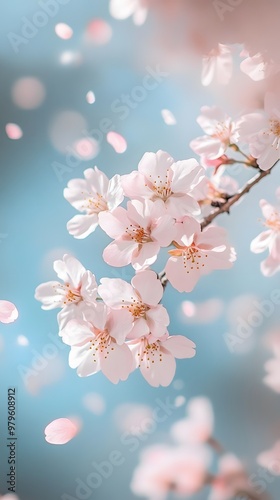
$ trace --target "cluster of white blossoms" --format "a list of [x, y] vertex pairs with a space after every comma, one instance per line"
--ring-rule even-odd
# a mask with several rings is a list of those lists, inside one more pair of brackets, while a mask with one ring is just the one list
[[[131, 265], [135, 273], [131, 283], [118, 279], [102, 278], [98, 286], [94, 275], [72, 256], [66, 255], [54, 263], [54, 268], [61, 282], [53, 281], [38, 286], [35, 295], [45, 309], [62, 308], [58, 315], [59, 333], [63, 341], [70, 346], [69, 364], [81, 376], [88, 376], [101, 370], [108, 379], [115, 383], [125, 379], [137, 368], [152, 386], [169, 385], [175, 374], [175, 358], [189, 358], [195, 355], [195, 343], [183, 336], [170, 336], [168, 332], [169, 318], [167, 311], [160, 303], [167, 281], [179, 292], [191, 292], [201, 277], [215, 270], [228, 270], [236, 259], [236, 253], [228, 242], [224, 229], [205, 222], [206, 208], [223, 206], [236, 192], [238, 185], [232, 178], [223, 175], [226, 166], [239, 162], [259, 171], [270, 169], [279, 158], [278, 144], [280, 127], [275, 110], [269, 111], [274, 100], [268, 95], [264, 114], [245, 115], [235, 122], [218, 107], [203, 107], [198, 120], [206, 135], [191, 141], [191, 147], [201, 158], [201, 165], [193, 158], [176, 162], [167, 152], [145, 153], [136, 170], [124, 176], [116, 175], [110, 180], [97, 167], [85, 170], [83, 179], [72, 179], [64, 191], [65, 199], [80, 212], [67, 223], [67, 229], [75, 238], [82, 239], [91, 234], [99, 225], [112, 240], [103, 252], [103, 259], [110, 266], [119, 267]], [[279, 212], [262, 200], [261, 204], [268, 229], [252, 242], [251, 250], [257, 253], [269, 248], [270, 255], [261, 268], [264, 274], [270, 275], [280, 269], [279, 227]], [[155, 262], [161, 249], [168, 247], [168, 257], [163, 274], [158, 275], [150, 268]], [[243, 161], [230, 158], [226, 154], [229, 148], [242, 155]], [[243, 153], [238, 146], [243, 139], [249, 147], [248, 154]], [[214, 170], [214, 174], [209, 177], [208, 172]], [[126, 206], [119, 206], [127, 199]]]

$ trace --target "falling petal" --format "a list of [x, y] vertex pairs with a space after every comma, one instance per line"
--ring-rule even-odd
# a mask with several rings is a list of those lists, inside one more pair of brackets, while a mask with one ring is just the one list
[[8, 123], [5, 128], [7, 136], [11, 139], [13, 140], [17, 140], [21, 138], [23, 135], [22, 129], [16, 124], [14, 123]]
[[14, 322], [18, 317], [18, 311], [15, 305], [11, 302], [4, 300], [0, 300], [0, 322], [5, 323], [5, 324]]
[[95, 95], [93, 91], [89, 91], [86, 95], [86, 99], [89, 104], [93, 104], [95, 101], [96, 100]]
[[51, 422], [45, 429], [45, 438], [48, 443], [60, 445], [65, 444], [74, 438], [77, 434], [79, 430], [78, 425], [74, 422], [66, 418], [60, 418]]
[[68, 25], [64, 23], [58, 23], [55, 27], [55, 32], [59, 38], [64, 39], [62, 40], [67, 40], [71, 38], [73, 34], [73, 29]]
[[125, 152], [127, 148], [127, 143], [123, 136], [115, 132], [112, 132], [112, 131], [107, 134], [107, 141], [114, 149], [117, 153], [121, 153], [120, 154]]
[[171, 111], [167, 109], [162, 109], [161, 114], [164, 121], [167, 125], [175, 125], [177, 123], [176, 119]]
[[37, 108], [41, 105], [45, 98], [46, 94], [45, 87], [39, 79], [32, 77], [24, 77], [17, 80], [13, 86], [11, 92], [12, 98], [12, 102], [20, 108], [28, 110]]

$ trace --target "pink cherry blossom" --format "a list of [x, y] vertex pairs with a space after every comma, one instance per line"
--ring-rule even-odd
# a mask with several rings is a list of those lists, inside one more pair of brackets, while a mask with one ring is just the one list
[[141, 339], [130, 341], [128, 344], [134, 358], [134, 369], [139, 368], [143, 376], [148, 383], [154, 387], [164, 386], [165, 387], [171, 384], [174, 377], [176, 369], [176, 363], [175, 358], [179, 359], [195, 357], [195, 345], [192, 341], [185, 337], [180, 335], [174, 336], [170, 336], [166, 335], [158, 340], [151, 336], [141, 338]]
[[4, 300], [0, 300], [0, 322], [6, 324], [14, 322], [18, 317], [18, 311], [16, 307], [12, 302]]
[[126, 19], [132, 15], [133, 21], [136, 25], [141, 25], [145, 22], [147, 15], [148, 11], [145, 5], [145, 0], [110, 0], [109, 10], [111, 15], [115, 18], [121, 20]]
[[257, 460], [258, 464], [267, 469], [272, 474], [278, 476], [280, 476], [280, 441], [276, 441], [272, 448], [261, 453], [257, 456]]
[[109, 244], [104, 250], [103, 255], [105, 262], [112, 266], [121, 267], [131, 263], [135, 270], [140, 270], [154, 263], [161, 247], [166, 247], [171, 243], [176, 231], [174, 219], [163, 210], [160, 202], [134, 200], [127, 203], [127, 211], [122, 207], [117, 207], [112, 213], [106, 212], [100, 214], [99, 221], [101, 227], [114, 241]]
[[243, 465], [235, 455], [229, 453], [222, 456], [219, 461], [218, 472], [211, 484], [212, 484], [211, 494], [210, 492], [209, 500], [230, 500], [234, 497], [238, 497], [255, 498], [254, 490], [251, 486], [250, 482]]
[[56, 308], [62, 308], [61, 314], [59, 312], [58, 318], [61, 330], [64, 327], [67, 321], [74, 318], [83, 317], [83, 312], [87, 307], [96, 305], [97, 287], [95, 277], [91, 272], [86, 270], [82, 264], [77, 259], [70, 255], [65, 254], [62, 260], [58, 260], [54, 262], [54, 269], [62, 282], [54, 281], [47, 282], [40, 285], [36, 288], [35, 294], [35, 298], [42, 303], [42, 309], [48, 310]]
[[204, 175], [204, 170], [193, 158], [177, 162], [166, 152], [160, 150], [156, 153], [145, 153], [138, 166], [138, 171], [134, 171], [127, 175], [122, 176], [122, 183], [125, 195], [133, 199], [144, 199], [159, 200], [164, 203], [167, 211], [172, 217], [180, 217], [187, 214], [198, 215], [200, 212], [199, 206], [192, 196], [192, 191], [197, 184], [201, 181]]
[[249, 56], [241, 62], [240, 67], [241, 71], [248, 75], [251, 79], [255, 81], [259, 81], [272, 76], [276, 74], [276, 73], [280, 71], [280, 65], [269, 59], [265, 53], [260, 52], [253, 55], [254, 56]]
[[99, 217], [100, 213], [114, 210], [123, 200], [123, 192], [120, 180], [120, 175], [115, 175], [110, 181], [105, 174], [96, 167], [94, 169], [90, 168], [84, 171], [84, 175], [85, 179], [73, 179], [69, 181], [67, 188], [64, 189], [64, 196], [69, 203], [80, 212], [86, 212], [82, 215], [76, 215], [68, 222], [67, 227], [70, 234], [77, 238], [81, 239], [86, 237], [94, 231], [98, 225]]
[[60, 445], [65, 444], [71, 440], [76, 436], [79, 431], [79, 427], [76, 422], [72, 421], [67, 418], [60, 418], [51, 422], [45, 429], [45, 438], [48, 443]]
[[198, 397], [190, 400], [187, 409], [188, 416], [176, 422], [171, 429], [171, 436], [180, 444], [194, 444], [206, 442], [212, 437], [214, 422], [214, 416], [211, 402], [206, 397]]
[[225, 229], [212, 226], [208, 226], [202, 233], [200, 223], [191, 217], [184, 217], [182, 223], [177, 223], [178, 231], [176, 238], [173, 242], [175, 249], [167, 251], [171, 256], [168, 260], [165, 269], [166, 276], [172, 286], [180, 292], [191, 292], [202, 275], [207, 274], [214, 270], [221, 269], [229, 269], [237, 258], [234, 249], [230, 247], [226, 240]]
[[71, 368], [77, 369], [77, 374], [81, 377], [86, 377], [101, 371], [111, 382], [116, 384], [121, 380], [126, 380], [133, 369], [133, 360], [130, 350], [125, 342], [127, 334], [131, 331], [132, 325], [132, 321], [130, 313], [126, 310], [109, 310], [104, 304], [99, 304], [99, 307], [93, 313], [92, 311], [86, 316], [88, 321], [74, 320], [69, 321], [63, 331], [63, 341], [72, 347], [69, 356], [69, 364]]
[[202, 60], [202, 78], [201, 76], [202, 85], [207, 86], [213, 82], [222, 85], [227, 85], [231, 79], [233, 67], [232, 51], [230, 47], [219, 43], [217, 48], [211, 50], [209, 54], [204, 56]]
[[167, 326], [169, 325], [169, 317], [165, 308], [159, 303], [162, 298], [163, 292], [163, 288], [159, 279], [156, 273], [150, 270], [146, 270], [138, 273], [134, 276], [130, 284], [120, 279], [115, 279], [101, 278], [101, 284], [98, 288], [98, 293], [109, 307], [115, 309], [127, 309], [132, 316], [133, 323], [133, 327], [128, 337], [132, 339], [141, 337], [152, 333], [155, 338], [160, 337], [165, 334]]
[[[280, 271], [280, 208], [274, 207], [263, 198], [260, 202], [260, 206], [265, 220], [264, 224], [267, 229], [256, 237], [251, 243], [250, 249], [254, 253], [261, 253], [268, 249], [269, 255], [265, 260], [261, 262], [261, 271], [264, 276], [271, 276]], [[278, 196], [280, 199], [280, 191], [277, 191]]]
[[237, 142], [238, 140], [235, 124], [229, 116], [220, 108], [216, 106], [209, 107], [204, 105], [201, 109], [201, 114], [196, 120], [206, 134], [191, 141], [190, 146], [197, 154], [206, 156], [210, 159], [216, 159], [224, 155], [229, 145]]
[[207, 469], [209, 465], [211, 456], [208, 450], [204, 447], [186, 448], [180, 447], [174, 448], [162, 445], [149, 448], [142, 453], [140, 464], [136, 468], [132, 479], [131, 488], [134, 494], [142, 496], [151, 500], [164, 500], [171, 492], [185, 498], [190, 497], [199, 491], [205, 484], [207, 476]]
[[204, 209], [207, 208], [211, 211], [213, 202], [216, 203], [224, 203], [228, 196], [234, 195], [238, 191], [239, 187], [238, 182], [232, 177], [224, 174], [225, 167], [220, 167], [210, 177], [205, 177], [198, 186], [194, 189], [194, 195], [201, 207], [203, 215], [208, 211]]
[[252, 156], [257, 159], [257, 161], [259, 168], [265, 171], [271, 168], [280, 158], [280, 111], [279, 98], [277, 95], [267, 92], [264, 101], [264, 112], [255, 112], [245, 115], [238, 121], [236, 125], [241, 141], [249, 144], [249, 149]]

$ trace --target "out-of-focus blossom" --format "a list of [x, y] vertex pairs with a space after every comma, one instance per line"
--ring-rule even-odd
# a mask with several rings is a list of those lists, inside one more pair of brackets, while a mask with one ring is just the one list
[[92, 19], [88, 24], [86, 28], [86, 39], [87, 41], [96, 45], [105, 45], [111, 40], [113, 33], [112, 29], [109, 23], [108, 23], [103, 19]]
[[83, 318], [83, 312], [87, 306], [96, 306], [97, 286], [95, 277], [91, 272], [86, 270], [82, 264], [75, 258], [65, 253], [62, 260], [58, 260], [54, 262], [54, 269], [62, 282], [54, 281], [47, 282], [40, 285], [36, 288], [35, 294], [35, 298], [42, 303], [42, 309], [47, 310], [57, 308], [63, 308], [58, 317], [61, 330], [65, 326], [66, 322], [71, 319]]
[[96, 167], [94, 169], [90, 168], [84, 171], [84, 175], [85, 179], [74, 179], [70, 180], [67, 186], [64, 190], [64, 196], [69, 203], [80, 212], [85, 212], [85, 214], [74, 216], [67, 224], [67, 228], [70, 234], [77, 238], [81, 239], [86, 237], [94, 231], [98, 225], [100, 213], [114, 210], [123, 200], [123, 192], [119, 175], [114, 175], [110, 181], [105, 174]]
[[[265, 260], [261, 262], [261, 272], [266, 276], [271, 276], [280, 270], [280, 208], [275, 207], [263, 199], [260, 202], [260, 206], [265, 220], [264, 224], [267, 230], [263, 232], [252, 241], [250, 247], [252, 252], [257, 253], [261, 253], [268, 249], [269, 255]], [[280, 190], [278, 187], [276, 194], [279, 200], [280, 198]]]
[[16, 307], [12, 302], [4, 300], [0, 300], [0, 322], [6, 324], [14, 322], [18, 317], [18, 311]]
[[44, 100], [46, 95], [46, 91], [44, 86], [42, 82], [38, 79], [33, 77], [24, 77], [17, 80], [14, 84], [11, 91], [13, 103], [22, 109], [28, 110], [37, 108], [42, 104]]
[[145, 22], [147, 15], [148, 11], [145, 5], [145, 0], [110, 0], [110, 7], [109, 5], [110, 14], [116, 19], [122, 20], [132, 16], [133, 22], [137, 25], [141, 25]]
[[146, 433], [147, 428], [146, 426], [148, 421], [154, 420], [153, 412], [152, 408], [146, 405], [142, 404], [136, 404], [129, 403], [118, 406], [114, 413], [114, 419], [118, 427], [122, 432], [127, 433], [131, 435], [139, 436]]
[[180, 445], [194, 444], [206, 442], [212, 437], [214, 422], [214, 416], [211, 402], [206, 397], [198, 397], [190, 400], [187, 406], [187, 417], [177, 421], [171, 428], [171, 435]]
[[98, 292], [108, 307], [115, 309], [125, 309], [129, 311], [132, 316], [133, 323], [133, 327], [129, 335], [130, 339], [141, 337], [151, 333], [156, 338], [160, 337], [165, 334], [167, 326], [169, 325], [169, 317], [167, 312], [163, 305], [159, 303], [162, 298], [163, 292], [163, 287], [155, 272], [147, 270], [138, 273], [134, 276], [130, 284], [120, 279], [115, 279], [101, 278], [101, 284], [98, 288]]
[[70, 26], [65, 23], [57, 23], [55, 27], [55, 32], [58, 37], [64, 40], [68, 40], [69, 39], [73, 36], [73, 30]]
[[134, 361], [134, 369], [139, 368], [143, 376], [148, 383], [154, 387], [162, 386], [166, 387], [171, 383], [174, 377], [176, 368], [176, 363], [175, 359], [192, 358], [195, 354], [195, 345], [192, 341], [185, 337], [180, 335], [169, 336], [167, 334], [158, 340], [150, 336], [129, 342], [129, 346], [133, 355]]
[[249, 144], [250, 154], [257, 159], [258, 166], [265, 171], [271, 168], [280, 158], [280, 104], [278, 96], [267, 91], [264, 101], [264, 113], [256, 112], [244, 115], [237, 123], [236, 125], [241, 141]]
[[207, 86], [213, 82], [222, 85], [227, 85], [231, 78], [233, 69], [232, 50], [229, 46], [225, 45], [219, 43], [217, 48], [211, 50], [209, 54], [205, 55], [202, 60], [202, 78], [201, 76], [202, 85]]
[[201, 109], [201, 115], [198, 116], [197, 121], [203, 130], [207, 135], [202, 136], [195, 139], [190, 142], [190, 146], [197, 154], [206, 156], [210, 159], [217, 159], [224, 155], [229, 145], [234, 144], [238, 141], [238, 135], [235, 124], [229, 116], [220, 108], [216, 106], [209, 107], [204, 105]]
[[280, 71], [280, 65], [271, 60], [267, 59], [266, 54], [264, 53], [259, 53], [249, 56], [240, 63], [240, 69], [246, 74], [254, 81], [259, 81], [274, 75]]
[[100, 394], [92, 392], [85, 394], [83, 397], [83, 403], [84, 407], [94, 414], [97, 415], [102, 415], [105, 411], [106, 407], [106, 403], [105, 400], [101, 394]]
[[270, 358], [265, 364], [264, 367], [267, 373], [263, 380], [265, 384], [278, 394], [280, 393], [280, 357]]
[[121, 380], [126, 380], [131, 372], [133, 367], [133, 362], [130, 350], [125, 342], [127, 334], [131, 331], [132, 325], [132, 321], [130, 313], [126, 310], [109, 310], [105, 305], [101, 304], [94, 313], [90, 312], [87, 316], [87, 321], [80, 321], [72, 320], [68, 322], [63, 332], [63, 341], [72, 347], [69, 356], [69, 364], [71, 368], [77, 369], [77, 374], [81, 377], [86, 377], [101, 371], [111, 382], [116, 384]]
[[272, 448], [261, 453], [257, 456], [257, 463], [268, 470], [271, 474], [278, 476], [280, 476], [280, 441], [277, 441], [273, 446]]
[[86, 95], [86, 99], [89, 104], [93, 104], [94, 103], [96, 99], [95, 95], [93, 91], [88, 91]]
[[177, 162], [166, 152], [160, 150], [156, 153], [145, 153], [138, 166], [138, 171], [134, 171], [127, 175], [122, 176], [122, 183], [125, 195], [133, 199], [151, 199], [152, 201], [159, 200], [165, 205], [168, 214], [174, 217], [179, 217], [189, 214], [196, 215], [200, 213], [199, 206], [192, 196], [192, 191], [195, 187], [202, 179], [205, 173], [203, 167], [202, 169], [194, 158]]
[[214, 321], [218, 319], [222, 313], [224, 308], [224, 304], [222, 300], [218, 298], [214, 298], [201, 302], [183, 301], [181, 304], [181, 312], [184, 318], [188, 323], [207, 324]]
[[254, 494], [254, 490], [251, 486], [247, 475], [243, 465], [235, 455], [231, 454], [227, 454], [222, 456], [219, 462], [218, 472], [217, 474], [211, 483], [212, 487], [208, 500], [230, 500], [236, 496], [251, 498], [256, 498], [255, 495], [253, 497], [249, 494]]
[[79, 427], [76, 422], [72, 421], [67, 418], [60, 418], [51, 422], [45, 429], [45, 438], [48, 443], [53, 444], [60, 445], [65, 444], [71, 440], [76, 436], [79, 431]]
[[169, 245], [175, 235], [176, 231], [174, 220], [171, 216], [166, 214], [166, 212], [159, 201], [154, 203], [149, 200], [142, 201], [136, 200], [128, 202], [126, 211], [123, 207], [117, 207], [112, 213], [108, 212], [103, 212], [99, 214], [99, 223], [101, 227], [114, 241], [109, 244], [104, 250], [103, 255], [105, 262], [112, 266], [121, 267], [131, 263], [135, 270], [139, 270], [151, 265], [155, 262], [161, 247], [165, 247]]
[[165, 268], [166, 276], [172, 286], [180, 292], [190, 292], [194, 288], [201, 276], [209, 273], [214, 270], [221, 269], [229, 269], [233, 264], [236, 259], [236, 255], [234, 249], [228, 245], [224, 229], [212, 226], [208, 226], [202, 233], [200, 223], [191, 217], [184, 217], [182, 223], [177, 224], [178, 233], [173, 244], [176, 248], [168, 251], [171, 257], [168, 260]]
[[205, 447], [186, 448], [180, 447], [174, 448], [162, 445], [163, 446], [156, 446], [146, 449], [142, 454], [140, 463], [134, 472], [131, 487], [134, 494], [142, 496], [151, 500], [164, 500], [171, 492], [183, 497], [190, 497], [199, 491], [205, 484], [207, 477], [207, 470], [211, 457], [209, 452]]

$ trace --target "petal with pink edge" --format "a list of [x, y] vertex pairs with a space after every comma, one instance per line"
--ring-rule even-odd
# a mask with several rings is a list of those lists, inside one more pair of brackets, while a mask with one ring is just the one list
[[12, 302], [4, 300], [0, 300], [0, 322], [7, 324], [10, 323], [15, 322], [18, 317], [18, 311], [16, 307]]
[[48, 443], [53, 444], [60, 445], [65, 444], [71, 440], [76, 436], [79, 431], [78, 425], [72, 421], [66, 418], [60, 418], [51, 422], [45, 429], [45, 438]]

